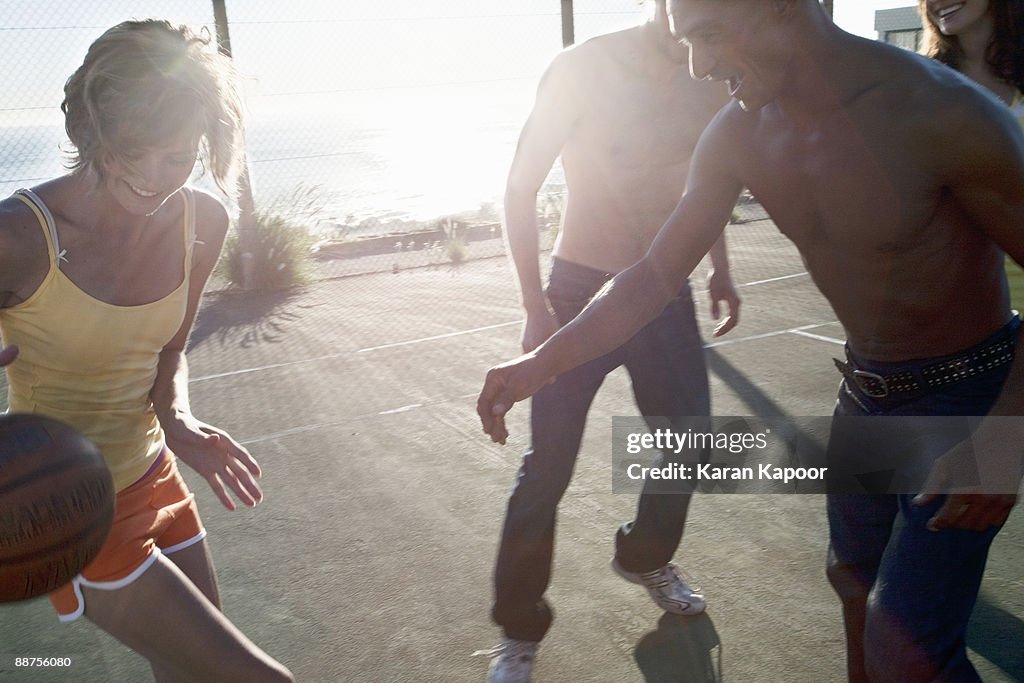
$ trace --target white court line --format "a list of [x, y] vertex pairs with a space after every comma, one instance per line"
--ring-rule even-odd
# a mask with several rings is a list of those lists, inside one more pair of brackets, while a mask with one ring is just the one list
[[[285, 362], [195, 377], [190, 378], [190, 383], [194, 383], [298, 365], [318, 362], [347, 356], [352, 352], [341, 352], [305, 359]], [[523, 320], [517, 320], [448, 333], [358, 349], [355, 353], [365, 353], [444, 339], [521, 324]], [[769, 333], [711, 343], [704, 345], [709, 348], [758, 339], [766, 338], [827, 325], [833, 323], [818, 323]], [[807, 276], [807, 271], [789, 275], [749, 282], [738, 285], [739, 288], [747, 287]]]
[[813, 339], [846, 346], [846, 341], [845, 340], [817, 334], [809, 333], [803, 330], [793, 330], [792, 334], [798, 335]]
[[412, 404], [393, 409], [382, 411], [376, 414], [381, 415], [385, 415], [396, 414], [413, 410], [419, 408], [423, 407], [424, 404], [419, 403], [415, 404]]
[[712, 348], [779, 336], [786, 334], [799, 334], [805, 330], [817, 328], [829, 325], [835, 324], [835, 320], [807, 325], [765, 333], [715, 342], [705, 344], [705, 348]]
[[[809, 276], [809, 272], [805, 271], [788, 275], [748, 282], [735, 285], [736, 289], [740, 289], [754, 286], [782, 281]], [[708, 291], [707, 286], [702, 288], [694, 288], [693, 291], [696, 294], [706, 294]]]
[[[363, 353], [386, 349], [415, 344], [447, 338], [514, 325], [521, 324], [521, 320], [465, 330], [393, 343], [359, 349], [356, 353]], [[736, 288], [742, 288], [807, 276], [807, 271], [798, 273], [740, 284]]]
[[472, 398], [476, 398], [478, 393], [472, 393], [444, 399], [440, 399], [426, 404], [415, 404], [393, 409], [355, 415], [339, 420], [302, 426], [268, 434], [259, 435], [240, 441], [241, 445], [245, 446], [302, 433], [311, 432], [361, 421], [371, 417], [397, 414], [428, 406], [439, 405]]
[[430, 341], [448, 338], [483, 331], [521, 324], [521, 320], [507, 322], [465, 330], [427, 337], [359, 349], [356, 353], [363, 353], [409, 345]]
[[808, 272], [804, 271], [804, 272], [797, 273], [790, 275], [783, 276], [750, 282], [737, 285], [737, 288], [743, 288], [763, 284], [771, 283], [800, 277], [809, 276]]
[[190, 378], [190, 383], [192, 383], [227, 377], [240, 375], [272, 369], [316, 362], [341, 357], [348, 356], [350, 352], [336, 353], [307, 359], [278, 363], [233, 371], [195, 377]]

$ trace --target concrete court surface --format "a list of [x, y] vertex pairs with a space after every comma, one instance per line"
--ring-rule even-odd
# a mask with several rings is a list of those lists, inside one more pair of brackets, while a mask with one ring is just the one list
[[[227, 429], [253, 452], [264, 468], [265, 502], [255, 509], [227, 513], [199, 477], [186, 470], [207, 524], [227, 614], [253, 640], [290, 667], [300, 681], [355, 683], [483, 681], [488, 661], [470, 654], [500, 642], [500, 632], [488, 621], [492, 565], [506, 498], [528, 436], [525, 404], [510, 413], [511, 440], [505, 448], [490, 443], [480, 430], [473, 407], [486, 367], [516, 355], [520, 314], [512, 277], [503, 258], [461, 265], [326, 281], [289, 294], [255, 296], [229, 293], [209, 295], [190, 346], [193, 409], [200, 418]], [[635, 497], [611, 493], [611, 416], [636, 414], [624, 372], [614, 372], [595, 400], [575, 479], [560, 508], [554, 578], [548, 596], [556, 610], [556, 622], [541, 648], [535, 682], [815, 682], [844, 680], [844, 648], [839, 606], [823, 575], [826, 535], [823, 497], [814, 495], [698, 495], [677, 560], [707, 593], [708, 614], [691, 618], [664, 616], [640, 588], [624, 582], [607, 569], [615, 527], [631, 517]], [[841, 330], [789, 244], [766, 222], [730, 227], [734, 277], [745, 299], [741, 325], [707, 352], [716, 415], [828, 415], [839, 379], [829, 358], [840, 353]], [[84, 621], [61, 626], [44, 600], [0, 607], [0, 681], [132, 682], [150, 680], [146, 663]], [[986, 681], [1024, 680], [1023, 522], [1018, 508], [995, 544], [969, 636], [972, 657]], [[68, 669], [15, 669], [13, 656], [72, 657]], [[696, 294], [704, 333], [710, 335], [705, 295]]]

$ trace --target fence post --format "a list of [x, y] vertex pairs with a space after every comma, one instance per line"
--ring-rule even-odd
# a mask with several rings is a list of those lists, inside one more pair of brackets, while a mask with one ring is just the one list
[[[254, 258], [252, 250], [252, 240], [255, 229], [255, 208], [247, 157], [247, 151], [243, 148], [238, 184], [238, 194], [237, 201], [239, 209], [238, 223], [239, 255], [241, 262], [242, 288], [246, 290], [251, 288], [254, 277]], [[233, 59], [225, 0], [212, 0], [218, 49], [224, 55]]]
[[573, 0], [561, 0], [562, 32], [562, 37], [563, 47], [568, 47], [574, 43], [574, 21]]

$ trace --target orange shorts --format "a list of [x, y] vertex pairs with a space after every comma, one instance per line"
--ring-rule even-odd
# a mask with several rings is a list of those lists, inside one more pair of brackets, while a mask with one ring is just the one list
[[96, 558], [70, 583], [51, 593], [49, 597], [63, 622], [73, 621], [84, 613], [86, 604], [80, 587], [113, 590], [129, 585], [145, 572], [161, 553], [168, 554], [188, 547], [202, 540], [206, 534], [199, 517], [194, 497], [181, 477], [173, 454], [166, 448], [148, 473], [116, 496], [113, 526], [107, 539]]

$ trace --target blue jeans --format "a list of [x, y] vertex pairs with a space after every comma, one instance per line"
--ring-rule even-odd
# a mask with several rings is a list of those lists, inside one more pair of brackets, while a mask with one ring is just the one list
[[[978, 532], [960, 529], [928, 530], [925, 525], [944, 501], [918, 507], [912, 504], [913, 495], [829, 495], [827, 499], [830, 540], [827, 574], [842, 603], [846, 630], [848, 670], [850, 681], [980, 681], [966, 654], [965, 633], [981, 582], [989, 548], [999, 528]], [[905, 402], [887, 402], [870, 397], [846, 379], [841, 383], [835, 415], [975, 416], [988, 414], [1001, 389], [1010, 368], [1008, 364]], [[899, 366], [871, 364], [851, 356], [852, 361], [866, 371], [882, 373], [898, 372], [933, 361], [923, 361]], [[1016, 318], [995, 334], [1014, 339], [1021, 321]], [[833, 429], [833, 442], [844, 438]]]
[[[540, 641], [553, 621], [552, 609], [543, 596], [550, 582], [557, 507], [571, 479], [590, 405], [606, 374], [624, 364], [630, 374], [635, 400], [642, 416], [707, 416], [710, 411], [710, 397], [702, 341], [696, 325], [694, 308], [688, 283], [660, 315], [620, 348], [564, 374], [534, 395], [531, 407], [532, 446], [526, 451], [508, 506], [495, 571], [495, 598], [491, 616], [509, 638]], [[622, 567], [630, 571], [650, 571], [669, 563], [682, 537], [690, 495], [657, 495], [646, 491], [640, 495], [636, 519], [620, 528], [616, 537], [616, 556]], [[554, 258], [547, 296], [562, 326], [574, 318], [612, 275]]]

